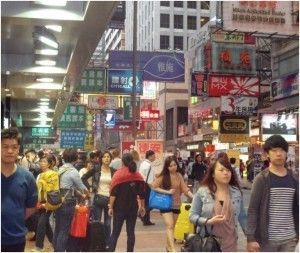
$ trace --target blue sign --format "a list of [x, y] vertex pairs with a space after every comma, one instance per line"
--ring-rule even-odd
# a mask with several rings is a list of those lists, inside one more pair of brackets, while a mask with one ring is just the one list
[[105, 127], [108, 128], [113, 128], [115, 126], [116, 118], [116, 111], [114, 110], [105, 110]]
[[73, 130], [61, 130], [60, 143], [61, 148], [79, 148], [83, 149], [85, 141], [86, 131], [82, 130], [77, 130], [71, 129]]
[[[184, 55], [183, 53], [175, 53], [153, 52], [141, 52], [137, 51], [137, 68], [143, 71], [143, 80], [150, 81], [156, 81], [179, 82], [184, 82], [184, 70], [185, 66]], [[132, 68], [133, 60], [133, 51], [110, 51], [108, 63], [110, 68], [117, 69], [128, 69]]]
[[[115, 70], [109, 69], [108, 72], [108, 92], [110, 93], [125, 94], [129, 95], [132, 93], [133, 81], [133, 77], [132, 70]], [[136, 94], [138, 94], [142, 95], [143, 88], [142, 84], [142, 80], [143, 72], [141, 71], [137, 71], [136, 80]]]

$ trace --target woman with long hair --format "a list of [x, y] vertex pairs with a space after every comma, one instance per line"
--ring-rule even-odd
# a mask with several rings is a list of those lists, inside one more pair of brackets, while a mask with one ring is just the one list
[[193, 198], [193, 195], [184, 181], [183, 176], [179, 172], [179, 165], [176, 156], [170, 156], [165, 159], [164, 165], [162, 171], [152, 184], [152, 189], [160, 193], [169, 194], [173, 195], [173, 205], [172, 209], [168, 210], [160, 210], [162, 217], [163, 215], [164, 222], [166, 226], [167, 238], [167, 244], [166, 251], [175, 251], [174, 240], [174, 229], [178, 215], [180, 212], [181, 198], [181, 194], [184, 193], [188, 198]]
[[143, 217], [145, 213], [144, 202], [144, 195], [145, 183], [143, 178], [141, 174], [137, 171], [137, 167], [135, 162], [131, 154], [128, 153], [123, 155], [122, 160], [123, 166], [114, 174], [111, 185], [110, 198], [109, 215], [113, 216], [113, 228], [110, 243], [109, 251], [115, 251], [116, 246], [124, 221], [126, 221], [127, 241], [127, 252], [133, 252], [135, 243], [135, 230], [136, 220], [139, 213]]
[[221, 246], [222, 251], [232, 252], [233, 251], [237, 251], [237, 241], [238, 237], [237, 228], [239, 222], [244, 232], [245, 232], [246, 222], [246, 215], [243, 203], [243, 198], [241, 190], [233, 169], [227, 157], [222, 157], [217, 159], [215, 163], [209, 168], [207, 173], [203, 180], [201, 185], [193, 199], [190, 215], [190, 221], [201, 228], [200, 232], [204, 233], [203, 227], [206, 225], [207, 231], [220, 238]]

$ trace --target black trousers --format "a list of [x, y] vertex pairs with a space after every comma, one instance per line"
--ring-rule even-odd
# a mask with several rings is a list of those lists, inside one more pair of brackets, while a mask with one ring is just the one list
[[150, 213], [151, 209], [149, 209], [149, 201], [150, 193], [151, 189], [148, 184], [144, 184], [146, 185], [145, 194], [145, 209], [146, 211], [144, 216], [142, 217], [141, 218], [142, 221], [145, 225], [145, 223], [149, 223], [150, 221]]
[[24, 252], [25, 248], [25, 242], [22, 242], [24, 243], [9, 245], [1, 245], [1, 252]]

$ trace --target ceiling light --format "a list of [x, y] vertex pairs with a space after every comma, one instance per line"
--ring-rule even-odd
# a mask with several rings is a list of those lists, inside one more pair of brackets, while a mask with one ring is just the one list
[[11, 91], [7, 88], [3, 89], [6, 91], [4, 92], [8, 92]]
[[9, 92], [7, 95], [6, 93], [6, 97], [11, 97], [12, 96]]
[[52, 60], [37, 60], [36, 59], [35, 64], [45, 66], [54, 66], [56, 65], [56, 61]]
[[39, 102], [36, 104], [41, 105], [49, 105], [49, 102]]
[[40, 101], [50, 101], [50, 99], [48, 98], [40, 98]]
[[53, 90], [57, 90], [62, 89], [62, 84], [56, 83], [34, 83], [34, 84], [27, 86], [27, 88], [32, 89], [42, 89]]
[[43, 0], [39, 1], [35, 1], [36, 4], [51, 6], [62, 6], [60, 7], [66, 6], [67, 2], [67, 1], [58, 0], [52, 1], [54, 0]]
[[41, 82], [49, 82], [47, 83], [52, 82], [53, 82], [54, 79], [52, 78], [37, 78], [36, 81]]
[[66, 74], [67, 72], [68, 71], [64, 68], [51, 66], [36, 66], [32, 67], [23, 69], [24, 72], [35, 73], [53, 74]]
[[36, 54], [43, 55], [58, 55], [58, 50], [56, 49], [35, 49], [34, 53]]
[[10, 75], [12, 73], [9, 71], [4, 72], [7, 74], [5, 75]]
[[62, 30], [62, 26], [60, 25], [46, 25], [45, 27], [48, 29], [58, 32], [61, 32]]
[[39, 36], [38, 39], [45, 44], [49, 46], [57, 49], [58, 47], [58, 43], [55, 41], [47, 37], [43, 36]]

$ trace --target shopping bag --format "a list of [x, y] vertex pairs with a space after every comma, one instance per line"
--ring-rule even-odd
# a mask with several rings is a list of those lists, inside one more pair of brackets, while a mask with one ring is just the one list
[[173, 198], [171, 194], [165, 194], [157, 192], [153, 190], [150, 191], [149, 202], [149, 208], [152, 209], [167, 210], [171, 210], [173, 205]]
[[87, 234], [87, 226], [89, 218], [89, 210], [87, 206], [85, 205], [81, 205], [75, 209], [75, 212], [72, 220], [70, 232], [70, 235], [74, 237], [85, 238]]

